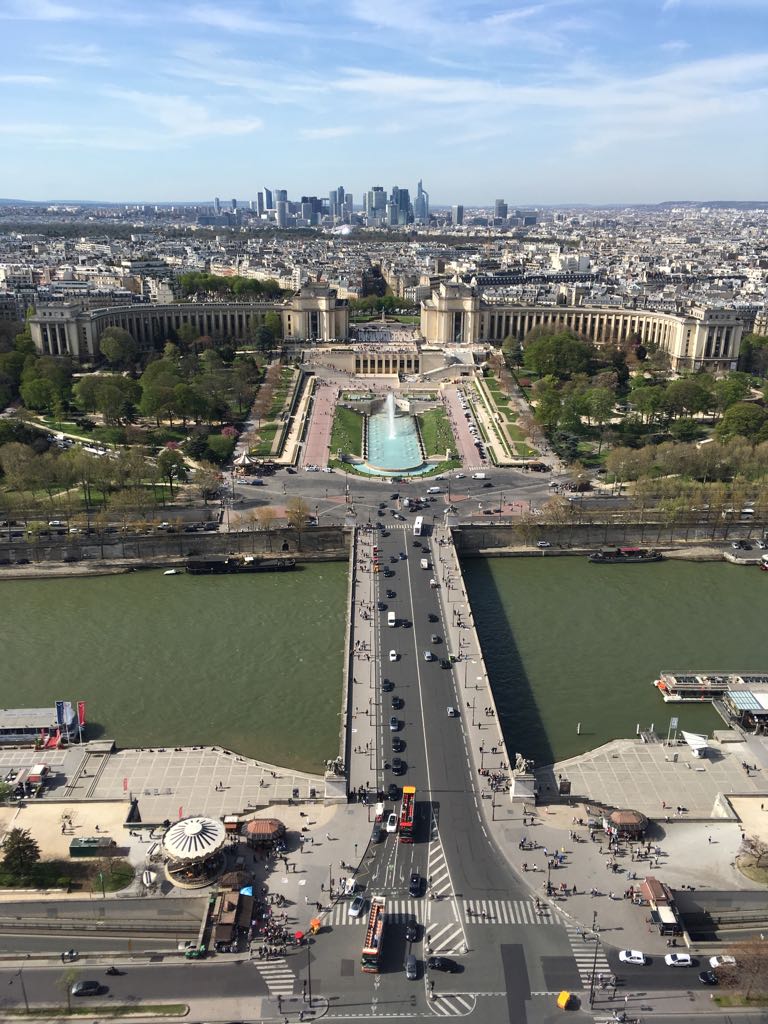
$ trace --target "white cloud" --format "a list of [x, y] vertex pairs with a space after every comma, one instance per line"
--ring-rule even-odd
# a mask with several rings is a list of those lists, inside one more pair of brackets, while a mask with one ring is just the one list
[[209, 3], [200, 3], [182, 12], [182, 16], [190, 22], [236, 33], [260, 33], [273, 35], [292, 34], [302, 34], [306, 30], [300, 23], [280, 21], [273, 9], [262, 17], [252, 11], [236, 10]]
[[304, 129], [300, 133], [303, 138], [313, 140], [333, 139], [348, 136], [356, 133], [358, 129], [352, 126], [331, 126], [323, 128]]
[[69, 21], [86, 19], [90, 17], [89, 13], [79, 7], [64, 3], [60, 3], [55, 0], [5, 0], [0, 9], [0, 18], [18, 20], [41, 21]]
[[110, 66], [111, 60], [96, 44], [61, 44], [46, 46], [41, 49], [41, 55], [48, 60], [80, 66]]
[[659, 48], [666, 52], [674, 53], [681, 52], [689, 48], [690, 44], [683, 40], [671, 40], [660, 44]]
[[154, 121], [168, 132], [171, 140], [181, 140], [195, 138], [228, 135], [247, 135], [264, 127], [261, 119], [250, 117], [237, 118], [213, 116], [209, 109], [185, 96], [149, 93], [135, 90], [107, 89], [106, 94], [113, 98], [133, 106], [149, 121]]
[[57, 81], [49, 76], [22, 74], [0, 74], [0, 83], [5, 84], [32, 85], [49, 85], [53, 84]]

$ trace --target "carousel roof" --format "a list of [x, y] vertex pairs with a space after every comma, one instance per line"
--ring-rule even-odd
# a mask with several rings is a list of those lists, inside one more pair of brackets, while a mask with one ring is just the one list
[[233, 464], [237, 466], [246, 466], [255, 464], [256, 460], [249, 456], [247, 452], [243, 451], [242, 453], [233, 460]]
[[224, 844], [226, 837], [224, 824], [216, 819], [201, 817], [189, 817], [178, 821], [169, 828], [162, 841], [165, 853], [174, 861], [196, 862], [204, 860], [218, 852]]

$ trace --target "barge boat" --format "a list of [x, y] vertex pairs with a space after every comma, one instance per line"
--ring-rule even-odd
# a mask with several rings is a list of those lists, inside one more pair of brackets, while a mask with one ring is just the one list
[[663, 560], [663, 555], [655, 549], [651, 548], [619, 547], [607, 547], [588, 556], [590, 562], [598, 564], [609, 564], [658, 562]]
[[209, 575], [289, 571], [295, 569], [296, 565], [295, 559], [287, 557], [273, 558], [258, 558], [248, 555], [231, 555], [225, 558], [217, 559], [193, 559], [188, 561], [185, 566], [186, 572], [195, 575]]

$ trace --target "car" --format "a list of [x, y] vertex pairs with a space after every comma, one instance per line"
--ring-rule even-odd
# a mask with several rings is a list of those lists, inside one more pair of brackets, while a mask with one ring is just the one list
[[693, 961], [690, 954], [682, 953], [672, 953], [665, 955], [664, 960], [667, 966], [674, 967], [689, 967], [693, 966]]
[[726, 966], [736, 966], [736, 961], [735, 957], [728, 955], [717, 955], [709, 958], [709, 965], [711, 969], [715, 969]]
[[382, 601], [378, 601], [377, 603], [377, 607], [378, 611], [382, 612], [387, 610], [387, 606], [388, 607], [386, 603]]
[[422, 892], [423, 882], [422, 878], [418, 872], [412, 872], [409, 881], [409, 894], [413, 897], [419, 897]]
[[352, 918], [359, 918], [365, 908], [366, 902], [365, 896], [358, 895], [354, 897], [348, 909], [348, 916]]
[[382, 833], [382, 828], [380, 823], [375, 823], [371, 835], [371, 844], [377, 844], [381, 841]]
[[391, 649], [389, 652], [389, 661], [392, 662], [396, 662], [398, 659], [398, 655], [396, 651], [397, 650]]
[[741, 542], [739, 541], [732, 541], [731, 544], [732, 549], [739, 550], [741, 547]]
[[406, 521], [405, 516], [402, 515], [395, 512], [394, 517], [400, 521]]
[[21, 558], [16, 560], [16, 565], [28, 565], [30, 564], [30, 560], [26, 558]]
[[404, 761], [400, 757], [395, 757], [392, 761], [392, 770], [393, 774], [398, 775], [402, 775], [406, 773], [407, 767]]
[[396, 593], [392, 590], [387, 588], [386, 593], [386, 597], [390, 600], [394, 599], [396, 597]]
[[67, 563], [73, 563], [79, 560], [78, 556], [74, 555], [67, 555], [62, 558], [62, 562]]
[[448, 717], [458, 717], [458, 712], [456, 708], [452, 706], [448, 706], [446, 709]]
[[443, 971], [449, 973], [456, 973], [459, 969], [459, 965], [454, 961], [449, 958], [441, 956], [430, 956], [427, 962], [428, 969], [432, 970]]
[[454, 475], [454, 479], [463, 479], [465, 478], [465, 474], [461, 473], [457, 473], [455, 474]]
[[92, 980], [81, 980], [73, 983], [70, 990], [72, 996], [92, 996], [99, 995], [103, 989], [101, 985], [98, 981]]
[[418, 963], [416, 957], [412, 954], [407, 954], [405, 961], [405, 968], [406, 978], [409, 980], [418, 980]]
[[434, 633], [432, 634], [431, 635], [431, 643], [436, 644], [442, 643], [442, 639], [440, 635]]
[[399, 559], [401, 560], [405, 560], [407, 559], [407, 555], [405, 552], [401, 551], [399, 554]]
[[381, 509], [377, 509], [377, 516], [383, 517], [382, 516], [384, 515], [384, 511]]
[[387, 578], [390, 578], [395, 575], [393, 571], [390, 569], [386, 567], [384, 567], [382, 571], [384, 576]]
[[389, 723], [389, 727], [390, 731], [394, 732], [399, 731], [400, 727], [400, 720], [395, 716], [391, 716]]
[[392, 748], [394, 752], [402, 752], [405, 748], [405, 743], [403, 739], [399, 736], [396, 735], [392, 737]]
[[419, 941], [419, 926], [417, 922], [413, 921], [410, 921], [406, 923], [405, 938], [407, 942], [415, 942]]
[[387, 507], [387, 503], [385, 502], [380, 502], [378, 506], [381, 509], [383, 509]]
[[493, 483], [491, 481], [487, 481], [481, 485], [484, 488], [491, 488], [493, 487]]
[[428, 621], [431, 622], [438, 622], [439, 618], [437, 614], [433, 613], [429, 613], [428, 617]]
[[386, 823], [386, 833], [396, 833], [398, 826], [398, 816], [394, 811], [388, 815]]
[[440, 659], [440, 665], [441, 669], [450, 669], [451, 665], [449, 659], [445, 658]]
[[716, 986], [720, 983], [716, 973], [711, 970], [704, 970], [698, 973], [698, 978], [701, 984], [709, 986]]
[[433, 652], [429, 650], [425, 650], [423, 653], [423, 657], [425, 661], [430, 662], [436, 658]]
[[745, 550], [752, 550], [752, 545], [749, 543], [743, 540], [742, 545], [742, 549]]
[[55, 519], [48, 522], [48, 527], [65, 527], [67, 522], [60, 520]]
[[390, 500], [398, 500], [400, 496], [398, 492], [394, 492], [390, 494]]
[[402, 698], [398, 696], [391, 697], [391, 706], [393, 710], [399, 710], [404, 706], [404, 702]]
[[398, 560], [396, 556], [394, 555], [390, 555], [389, 557], [390, 563], [396, 563]]
[[185, 952], [190, 949], [196, 949], [198, 945], [197, 941], [189, 939], [191, 940], [182, 940], [177, 943], [177, 952]]
[[535, 543], [537, 547], [543, 549], [551, 547], [551, 542], [544, 540], [539, 540]]
[[400, 790], [398, 786], [394, 783], [390, 783], [387, 790], [387, 798], [394, 802], [400, 799]]
[[645, 965], [647, 962], [647, 958], [645, 954], [637, 950], [623, 950], [619, 952], [619, 960], [622, 962], [637, 965]]
[[394, 683], [390, 680], [385, 677], [382, 681], [382, 688], [384, 692], [391, 692], [394, 687]]
[[756, 545], [759, 549], [764, 550], [768, 547], [768, 546], [764, 540], [757, 540]]

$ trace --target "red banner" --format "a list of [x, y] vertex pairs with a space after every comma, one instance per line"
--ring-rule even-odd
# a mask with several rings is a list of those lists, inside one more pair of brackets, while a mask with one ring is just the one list
[[85, 715], [85, 701], [78, 701], [77, 706], [78, 722], [81, 727], [86, 724]]

